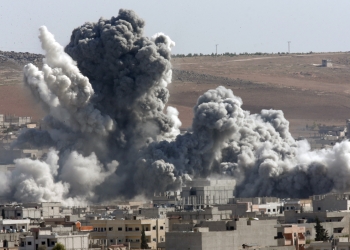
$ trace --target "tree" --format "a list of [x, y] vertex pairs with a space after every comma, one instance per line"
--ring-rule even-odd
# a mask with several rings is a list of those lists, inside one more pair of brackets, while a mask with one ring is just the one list
[[316, 233], [315, 241], [327, 241], [329, 239], [328, 232], [328, 231], [324, 229], [319, 220], [317, 216], [315, 220], [316, 223], [315, 228], [314, 226]]
[[52, 249], [53, 250], [66, 250], [65, 246], [61, 243], [57, 243]]
[[148, 247], [147, 240], [145, 235], [145, 231], [146, 230], [142, 229], [141, 236], [141, 249], [146, 249], [150, 248]]

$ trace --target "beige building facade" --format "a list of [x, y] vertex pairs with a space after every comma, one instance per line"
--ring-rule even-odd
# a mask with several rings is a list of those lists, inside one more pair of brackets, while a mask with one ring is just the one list
[[139, 249], [141, 245], [141, 233], [144, 229], [147, 242], [148, 246], [152, 249], [156, 249], [158, 243], [165, 242], [165, 233], [167, 230], [167, 224], [166, 219], [140, 219], [138, 220], [94, 220], [90, 221], [90, 225], [93, 226], [94, 230], [91, 234], [91, 239], [93, 243], [107, 246], [119, 244], [130, 244], [131, 249]]

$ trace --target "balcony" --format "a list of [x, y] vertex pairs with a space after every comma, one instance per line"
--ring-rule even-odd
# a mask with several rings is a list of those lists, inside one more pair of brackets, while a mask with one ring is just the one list
[[[141, 236], [142, 231], [125, 231], [125, 236]], [[151, 231], [145, 231], [145, 235], [147, 236], [151, 236]]]

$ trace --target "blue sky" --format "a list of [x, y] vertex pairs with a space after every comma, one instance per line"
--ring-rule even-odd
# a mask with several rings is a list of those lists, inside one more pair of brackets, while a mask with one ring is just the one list
[[218, 44], [218, 53], [232, 52], [281, 52], [289, 50], [287, 41], [291, 41], [291, 52], [307, 52], [350, 51], [350, 37], [349, 33], [350, 19], [350, 0], [327, 1], [323, 0], [243, 0], [239, 1], [231, 0], [219, 0], [215, 1], [205, 0], [179, 0], [173, 1], [161, 0], [117, 0], [111, 1], [73, 0], [47, 1], [41, 0], [13, 0], [9, 1], [0, 1], [0, 30], [1, 34], [0, 43], [0, 50], [26, 51], [31, 52], [42, 53], [38, 39], [38, 28], [42, 25], [46, 25], [62, 45], [66, 45], [74, 28], [88, 21], [93, 22], [97, 21], [100, 17], [109, 18], [117, 15], [120, 8], [134, 9], [146, 22], [145, 36], [150, 36], [157, 32], [163, 32], [171, 37], [177, 43], [172, 53], [211, 53], [215, 51], [215, 44]]

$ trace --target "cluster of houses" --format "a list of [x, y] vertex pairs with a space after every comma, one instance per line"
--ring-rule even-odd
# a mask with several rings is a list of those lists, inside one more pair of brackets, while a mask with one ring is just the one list
[[[218, 249], [222, 250], [229, 249], [336, 249], [350, 249], [349, 235], [350, 217], [350, 193], [315, 195], [307, 199], [280, 199], [275, 197], [233, 198], [233, 182], [226, 180], [195, 180], [187, 183], [181, 192], [168, 192], [160, 194], [155, 194], [152, 201], [115, 202], [109, 205], [94, 205], [78, 207], [65, 207], [59, 202], [30, 203], [16, 204], [4, 204], [0, 206], [1, 217], [0, 222], [0, 249], [9, 249], [32, 250], [45, 249], [50, 250], [58, 243], [63, 244], [67, 250], [74, 249], [141, 249], [141, 244], [147, 243], [149, 249], [199, 249], [208, 250]], [[325, 241], [315, 241], [316, 236], [315, 221], [320, 220], [322, 228], [327, 230], [329, 238]]]

